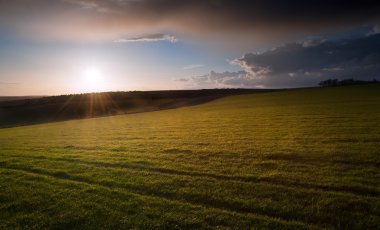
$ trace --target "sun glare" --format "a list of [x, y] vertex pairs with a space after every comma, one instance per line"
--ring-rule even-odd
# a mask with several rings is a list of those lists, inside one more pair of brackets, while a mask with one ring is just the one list
[[94, 67], [87, 67], [84, 71], [85, 82], [84, 83], [87, 90], [95, 91], [99, 91], [103, 89], [104, 85], [104, 80], [101, 72], [98, 68]]

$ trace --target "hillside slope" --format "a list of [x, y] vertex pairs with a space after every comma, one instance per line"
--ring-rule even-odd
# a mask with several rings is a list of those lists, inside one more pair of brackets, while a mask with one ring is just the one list
[[380, 85], [306, 89], [228, 97], [200, 105], [170, 110], [63, 122], [4, 129], [0, 129], [0, 228], [75, 228], [79, 229], [100, 228], [229, 228], [245, 229], [252, 227], [259, 229], [302, 229], [325, 228], [348, 229], [377, 229], [380, 223]]
[[207, 89], [205, 90], [179, 90], [157, 91], [146, 91], [114, 92], [94, 93], [67, 95], [45, 97], [3, 101], [0, 100], [0, 128], [60, 121], [124, 114], [136, 113], [153, 111], [176, 108], [192, 105], [200, 104], [227, 96], [236, 95], [275, 91], [276, 90], [258, 89]]

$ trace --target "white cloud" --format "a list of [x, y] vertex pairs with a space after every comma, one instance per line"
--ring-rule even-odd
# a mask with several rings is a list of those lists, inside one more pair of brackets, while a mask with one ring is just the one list
[[108, 12], [108, 9], [103, 7], [98, 4], [100, 3], [90, 1], [80, 0], [63, 0], [66, 2], [75, 4], [79, 5], [82, 9], [86, 9], [95, 10], [95, 11], [103, 13]]
[[244, 71], [240, 71], [232, 72], [227, 71], [219, 73], [220, 72], [211, 71], [210, 73], [203, 75], [195, 76], [188, 78], [184, 78], [176, 79], [176, 81], [184, 83], [184, 86], [190, 88], [227, 88], [231, 87], [246, 88], [258, 88], [263, 87], [259, 80], [253, 77], [249, 74]]
[[198, 68], [204, 67], [204, 65], [202, 64], [193, 64], [191, 65], [190, 65], [183, 67], [184, 70], [188, 70]]
[[172, 35], [168, 34], [147, 34], [149, 35], [137, 36], [139, 37], [123, 38], [113, 41], [118, 43], [129, 42], [147, 42], [166, 41], [170, 41], [168, 42], [174, 43], [178, 41], [176, 37]]

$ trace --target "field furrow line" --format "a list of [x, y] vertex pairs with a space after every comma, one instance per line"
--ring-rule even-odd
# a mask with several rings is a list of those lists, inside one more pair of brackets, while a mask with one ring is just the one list
[[176, 170], [176, 169], [146, 167], [138, 164], [120, 163], [99, 162], [93, 161], [88, 161], [76, 159], [54, 158], [45, 157], [41, 156], [36, 157], [32, 156], [22, 156], [22, 158], [26, 158], [45, 159], [51, 161], [60, 161], [76, 163], [88, 165], [93, 165], [98, 167], [115, 168], [122, 168], [156, 173], [168, 175], [175, 175], [210, 179], [230, 181], [240, 182], [247, 183], [264, 183], [270, 185], [280, 186], [295, 189], [302, 189], [335, 193], [340, 193], [350, 195], [366, 197], [371, 197], [376, 198], [380, 196], [380, 192], [372, 190], [362, 188], [346, 187], [339, 187], [328, 185], [320, 185], [280, 180], [273, 178], [263, 178], [252, 176], [239, 176], [216, 174], [200, 172], [193, 172]]
[[148, 196], [148, 197], [164, 199], [170, 201], [181, 202], [190, 205], [197, 206], [201, 206], [207, 208], [228, 212], [236, 213], [246, 215], [251, 215], [255, 217], [267, 218], [275, 220], [279, 220], [290, 223], [297, 223], [301, 225], [307, 225], [309, 229], [309, 227], [317, 229], [319, 228], [318, 223], [314, 223], [306, 222], [299, 220], [290, 219], [280, 215], [269, 214], [263, 212], [253, 211], [243, 207], [239, 208], [230, 204], [224, 202], [220, 200], [208, 200], [206, 203], [205, 200], [200, 200], [195, 197], [187, 197], [179, 195], [172, 193], [166, 193], [155, 190], [145, 187], [135, 186], [130, 184], [126, 184], [122, 185], [111, 182], [99, 182], [86, 178], [70, 175], [66, 173], [58, 172], [49, 172], [44, 170], [33, 168], [18, 166], [7, 166], [5, 162], [0, 162], [0, 168], [34, 174], [40, 176], [45, 176], [52, 177], [57, 179], [86, 184], [100, 186], [104, 188], [111, 189], [125, 189], [132, 193], [143, 196]]

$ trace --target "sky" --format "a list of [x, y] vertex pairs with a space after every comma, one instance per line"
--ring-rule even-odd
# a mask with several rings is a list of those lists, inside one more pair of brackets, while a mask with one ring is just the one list
[[291, 1], [259, 0], [245, 1], [233, 0], [11, 0], [0, 0], [0, 95], [7, 96], [36, 95], [53, 95], [107, 91], [154, 90], [220, 88], [285, 88], [316, 86], [319, 82], [330, 78], [367, 80], [380, 79], [380, 2], [367, 0], [357, 1], [343, 1], [339, 0], [321, 1], [311, 0], [307, 1], [295, 0]]

